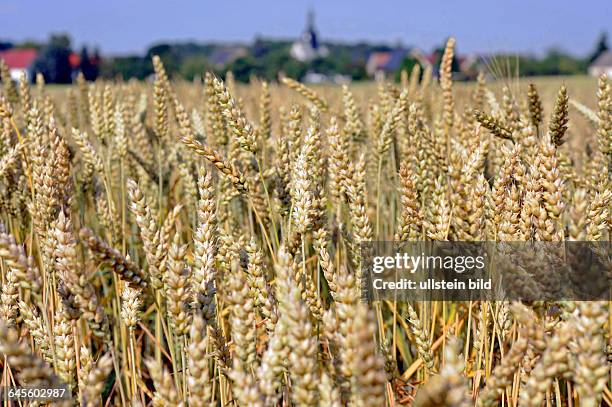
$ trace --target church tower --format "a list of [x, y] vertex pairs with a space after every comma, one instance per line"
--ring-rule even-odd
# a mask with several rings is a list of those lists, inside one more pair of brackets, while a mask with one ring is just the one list
[[293, 43], [291, 49], [291, 56], [296, 59], [302, 61], [309, 61], [316, 58], [328, 56], [328, 49], [319, 43], [318, 36], [314, 23], [315, 17], [313, 9], [308, 11], [306, 26], [300, 38], [300, 39]]

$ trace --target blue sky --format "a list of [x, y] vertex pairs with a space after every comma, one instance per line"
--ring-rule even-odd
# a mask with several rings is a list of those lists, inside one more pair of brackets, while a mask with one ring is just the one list
[[44, 40], [50, 32], [59, 31], [69, 32], [76, 44], [99, 45], [103, 53], [120, 54], [144, 51], [151, 43], [167, 40], [200, 40], [251, 41], [255, 35], [290, 38], [299, 35], [304, 26], [306, 13], [310, 7], [316, 11], [316, 23], [322, 38], [347, 41], [366, 40], [394, 43], [400, 40], [406, 45], [414, 45], [428, 50], [452, 34], [457, 38], [459, 52], [492, 52], [496, 51], [540, 53], [554, 45], [578, 55], [584, 55], [591, 50], [599, 33], [605, 29], [612, 37], [612, 0], [449, 0], [445, 1], [373, 0], [229, 0], [223, 1], [165, 0], [0, 0], [0, 38]]

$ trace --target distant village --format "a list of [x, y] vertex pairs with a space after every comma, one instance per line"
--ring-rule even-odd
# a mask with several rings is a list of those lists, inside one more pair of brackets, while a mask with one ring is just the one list
[[[193, 43], [162, 43], [151, 46], [144, 55], [114, 56], [101, 56], [97, 50], [91, 55], [85, 47], [78, 54], [70, 48], [70, 39], [66, 35], [52, 36], [47, 44], [14, 44], [0, 41], [0, 58], [8, 67], [15, 81], [23, 74], [32, 81], [37, 72], [42, 72], [48, 82], [71, 82], [79, 72], [84, 72], [87, 80], [95, 80], [98, 76], [147, 79], [153, 72], [150, 60], [152, 55], [159, 55], [171, 74], [191, 80], [210, 70], [222, 75], [231, 70], [237, 80], [247, 81], [253, 76], [274, 80], [283, 74], [308, 83], [344, 83], [355, 80], [398, 78], [401, 70], [410, 70], [416, 63], [423, 67], [430, 66], [435, 76], [446, 38], [440, 38], [441, 47], [428, 51], [398, 43], [393, 45], [364, 43], [349, 44], [335, 43], [323, 40], [316, 27], [314, 11], [307, 14], [305, 28], [296, 40], [267, 39], [258, 35], [251, 44]], [[530, 56], [519, 56], [519, 66], [522, 75], [554, 75], [589, 74], [595, 76], [605, 73], [612, 75], [612, 54], [607, 45], [605, 32], [597, 43], [593, 52], [587, 59], [581, 59], [553, 50], [545, 57], [540, 59]], [[453, 64], [453, 74], [457, 80], [473, 80], [479, 72], [488, 72], [487, 66], [492, 59], [503, 57], [499, 55], [461, 54], [460, 49]]]

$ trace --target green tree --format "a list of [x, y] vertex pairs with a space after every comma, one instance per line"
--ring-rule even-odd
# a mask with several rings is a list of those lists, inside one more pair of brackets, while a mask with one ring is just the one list
[[[445, 50], [445, 46], [441, 46], [437, 48], [436, 48], [433, 53], [435, 56], [435, 61], [434, 65], [438, 67], [439, 67]], [[460, 70], [459, 63], [457, 59], [458, 52], [456, 47], [455, 47], [453, 60], [451, 66], [451, 71], [454, 72], [459, 72]]]
[[154, 55], [159, 56], [163, 63], [166, 71], [170, 76], [175, 73], [179, 71], [181, 61], [177, 56], [175, 51], [175, 47], [171, 44], [159, 44], [153, 46], [147, 51], [146, 56], [147, 59], [151, 60]]
[[551, 49], [542, 60], [538, 62], [539, 68], [537, 71], [537, 75], [573, 75], [586, 72], [587, 63], [584, 60], [578, 59], [557, 49]]
[[83, 47], [80, 54], [80, 64], [79, 69], [83, 74], [86, 80], [91, 81], [95, 81], [98, 75], [98, 70], [97, 66], [93, 65], [90, 60], [87, 48]]
[[112, 59], [104, 60], [101, 69], [102, 76], [109, 78], [120, 77], [124, 79], [135, 78], [143, 80], [153, 73], [153, 68], [151, 59], [137, 56], [128, 56], [126, 57], [117, 57]]
[[302, 78], [306, 74], [308, 70], [308, 65], [304, 63], [291, 58], [289, 58], [285, 64], [281, 68], [281, 69], [285, 75], [294, 79], [298, 80]]
[[395, 80], [398, 81], [400, 80], [401, 73], [404, 69], [409, 75], [411, 73], [414, 67], [415, 66], [419, 64], [418, 60], [413, 57], [409, 56], [404, 58], [399, 69], [396, 72], [395, 76]]
[[182, 63], [179, 68], [179, 74], [184, 78], [191, 81], [195, 76], [203, 77], [205, 72], [211, 70], [211, 66], [203, 56], [193, 56], [191, 57], [187, 57]]
[[70, 38], [64, 34], [52, 34], [49, 41], [43, 48], [35, 60], [32, 69], [34, 73], [41, 72], [48, 83], [70, 83], [72, 79], [72, 69], [70, 65], [69, 58], [71, 52], [70, 45]]
[[253, 58], [249, 56], [245, 56], [236, 59], [228, 65], [227, 70], [232, 71], [236, 80], [243, 83], [249, 82], [251, 75], [262, 76], [263, 72], [264, 72], [260, 63]]

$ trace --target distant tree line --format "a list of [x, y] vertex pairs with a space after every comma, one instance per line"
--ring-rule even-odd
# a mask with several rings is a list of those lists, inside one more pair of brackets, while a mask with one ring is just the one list
[[498, 59], [505, 58], [513, 71], [518, 71], [519, 75], [524, 76], [574, 75], [579, 74], [585, 74], [589, 65], [603, 53], [609, 49], [607, 35], [606, 33], [602, 33], [598, 39], [594, 49], [586, 58], [579, 58], [555, 48], [551, 49], [541, 58], [522, 56], [517, 57], [506, 55], [500, 55]]
[[65, 35], [52, 35], [47, 44], [42, 47], [31, 69], [33, 72], [42, 73], [47, 82], [56, 83], [70, 83], [72, 80], [72, 68], [70, 62], [71, 46], [71, 42], [69, 37]]
[[[222, 77], [226, 71], [232, 71], [236, 80], [247, 83], [253, 75], [270, 81], [278, 79], [279, 73], [300, 80], [308, 71], [328, 75], [342, 74], [354, 80], [363, 80], [367, 78], [365, 68], [368, 56], [374, 51], [391, 51], [392, 47], [364, 43], [354, 44], [326, 44], [330, 51], [327, 57], [301, 62], [290, 56], [291, 41], [257, 38], [251, 45], [242, 47], [247, 51], [223, 64], [215, 60], [219, 50], [226, 49], [228, 45], [211, 43], [164, 43], [151, 46], [144, 55], [138, 55], [109, 58], [102, 60], [96, 50], [93, 58], [84, 46], [80, 52], [80, 64], [76, 69], [83, 72], [87, 80], [94, 80], [100, 75], [107, 78], [131, 78], [144, 79], [153, 74], [152, 55], [159, 55], [164, 63], [167, 71], [172, 76], [191, 80], [207, 71], [211, 71]], [[496, 55], [475, 61], [471, 67], [463, 67], [463, 78], [474, 78], [477, 71], [484, 70], [496, 75], [496, 67], [502, 67], [523, 76], [585, 74], [589, 64], [609, 48], [605, 32], [599, 38], [593, 51], [585, 58], [576, 57], [557, 49], [551, 49], [542, 57], [526, 55]], [[32, 68], [33, 72], [42, 72], [48, 82], [67, 83], [75, 77], [75, 67], [71, 66], [69, 59], [72, 52], [70, 38], [64, 34], [51, 36], [46, 44], [29, 43], [15, 44], [0, 41], [0, 50], [16, 47], [33, 47], [40, 51]], [[406, 56], [396, 73], [397, 80], [402, 69], [408, 71], [418, 62], [413, 56]], [[430, 54], [434, 67], [438, 66], [444, 48], [438, 47]], [[456, 59], [453, 63], [453, 71], [461, 71]]]
[[258, 39], [249, 47], [245, 47], [248, 52], [222, 65], [216, 64], [211, 59], [215, 51], [223, 47], [222, 45], [185, 43], [177, 44], [160, 44], [153, 46], [142, 56], [134, 56], [118, 57], [105, 61], [102, 67], [102, 74], [107, 77], [137, 78], [143, 79], [152, 74], [151, 55], [159, 55], [169, 74], [191, 80], [208, 70], [222, 76], [228, 71], [232, 71], [236, 80], [246, 82], [253, 76], [276, 81], [280, 72], [287, 76], [299, 79], [309, 71], [327, 74], [341, 73], [355, 80], [366, 79], [365, 56], [357, 59], [359, 46], [330, 45], [330, 55], [325, 58], [319, 58], [307, 63], [296, 60], [290, 56], [291, 42]]
[[[365, 68], [367, 57], [371, 52], [391, 50], [389, 47], [364, 44], [347, 45], [343, 44], [327, 44], [330, 50], [329, 56], [306, 62], [298, 61], [290, 56], [291, 41], [257, 39], [247, 49], [247, 53], [221, 66], [214, 64], [210, 59], [216, 49], [223, 45], [213, 44], [181, 43], [177, 44], [159, 44], [152, 47], [142, 56], [130, 56], [110, 59], [102, 66], [102, 74], [107, 77], [139, 78], [143, 79], [152, 74], [151, 55], [160, 56], [170, 74], [190, 80], [206, 71], [212, 71], [221, 76], [227, 71], [232, 71], [237, 81], [247, 82], [253, 76], [271, 80], [277, 79], [279, 73], [299, 80], [309, 71], [328, 75], [339, 74], [345, 75], [354, 80], [362, 80], [367, 78]], [[529, 55], [508, 55], [500, 54], [478, 60], [464, 72], [466, 78], [472, 78], [478, 70], [490, 71], [495, 76], [496, 65], [502, 65], [513, 73], [525, 76], [586, 74], [589, 64], [608, 48], [606, 35], [602, 34], [598, 40], [595, 49], [585, 58], [576, 57], [559, 49], [551, 49], [545, 55], [540, 57]], [[408, 55], [397, 71], [396, 79], [402, 69], [409, 71], [419, 61]], [[433, 50], [434, 66], [438, 66], [443, 50], [442, 46]], [[453, 62], [453, 71], [460, 71], [458, 61]]]

